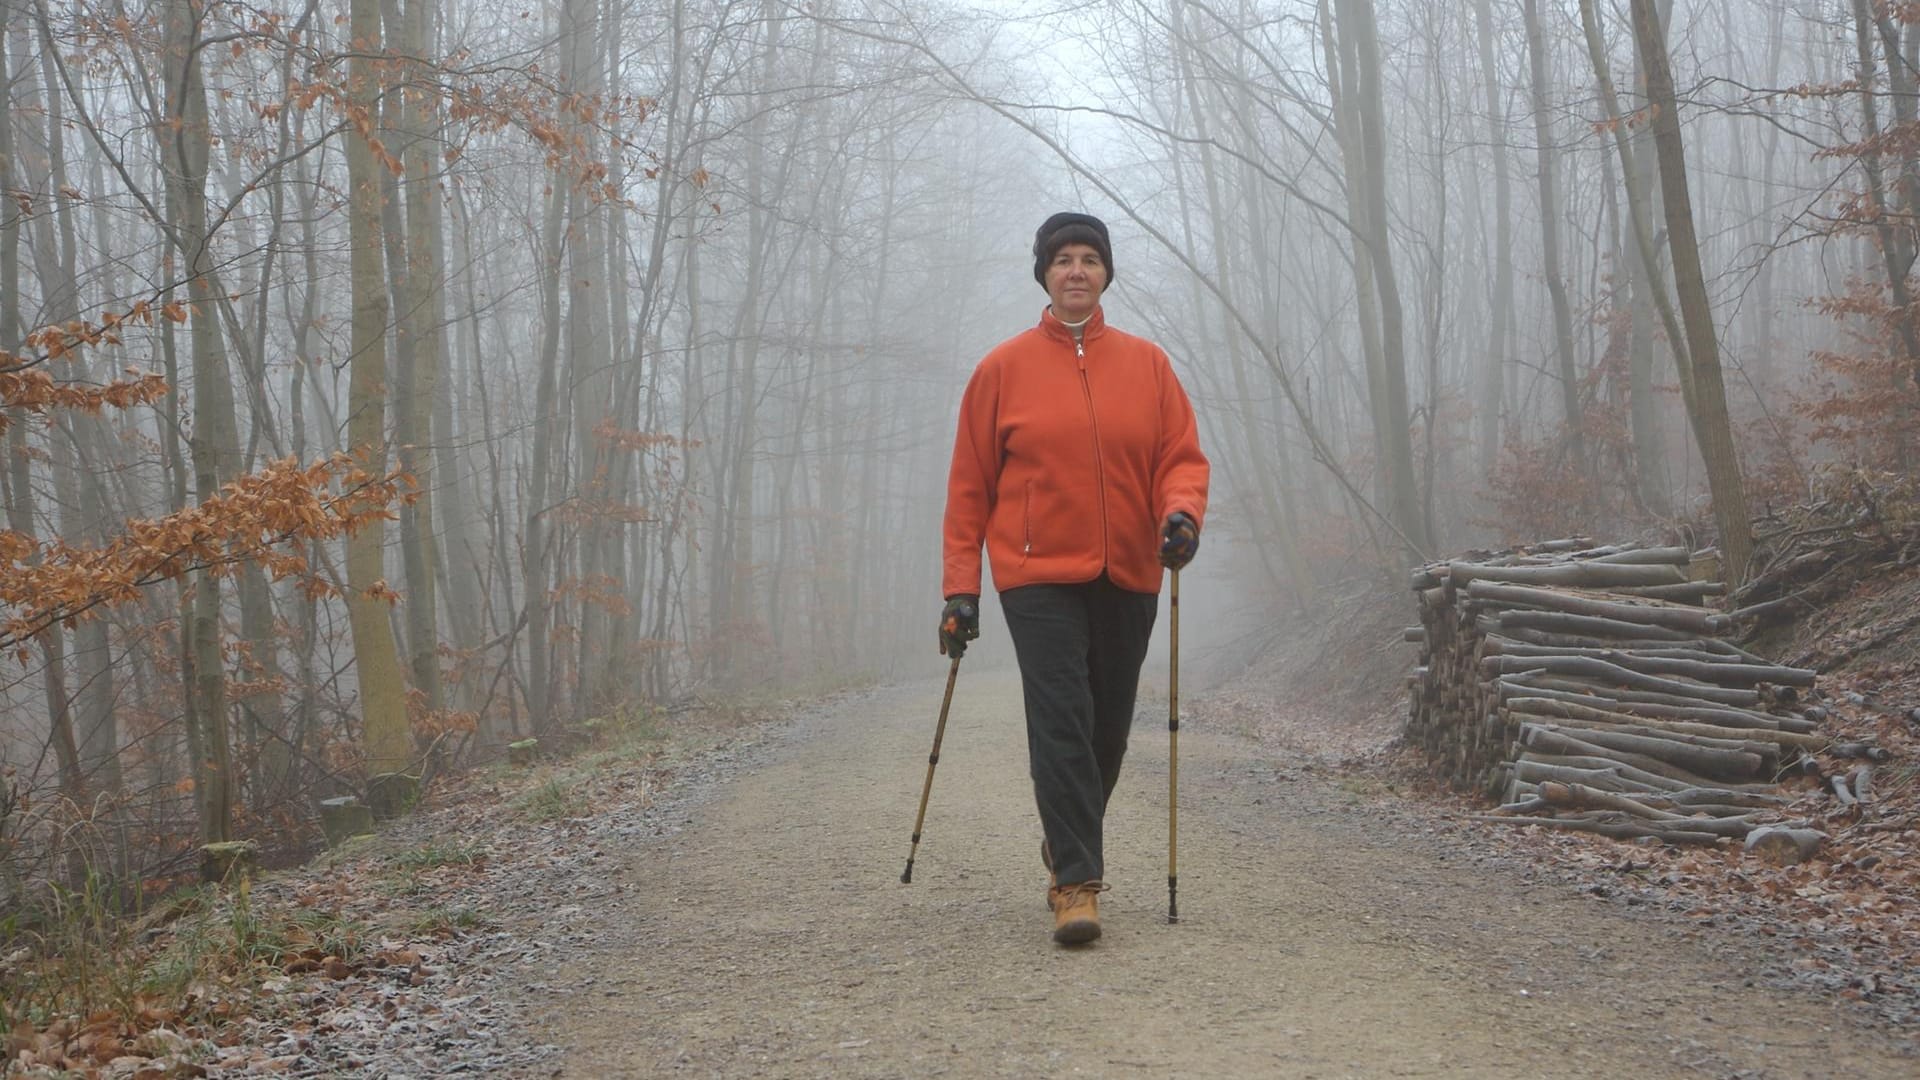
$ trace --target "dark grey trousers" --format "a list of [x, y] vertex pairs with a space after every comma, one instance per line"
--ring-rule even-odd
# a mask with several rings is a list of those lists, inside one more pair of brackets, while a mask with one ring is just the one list
[[1102, 821], [1126, 751], [1141, 668], [1157, 613], [1158, 595], [1125, 591], [1103, 576], [1092, 582], [1067, 585], [1042, 584], [1018, 587], [999, 594], [1023, 680], [1031, 772], [1038, 809], [1058, 880], [1064, 884], [1104, 879]]

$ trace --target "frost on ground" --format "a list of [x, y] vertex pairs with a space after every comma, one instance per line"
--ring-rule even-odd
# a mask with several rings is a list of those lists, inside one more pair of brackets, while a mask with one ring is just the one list
[[[899, 884], [940, 686], [889, 686], [747, 719], [694, 713], [525, 770], [487, 769], [438, 787], [416, 817], [220, 900], [206, 916], [247, 927], [258, 952], [118, 1056], [77, 1024], [57, 1034], [107, 1074], [564, 1075], [1027, 1076], [1115, 1070], [1176, 1075], [1528, 1075], [1911, 1076], [1915, 1068], [1914, 740], [1903, 712], [1911, 666], [1874, 660], [1833, 680], [1832, 724], [1888, 748], [1874, 805], [1846, 810], [1808, 789], [1792, 813], [1816, 819], [1835, 837], [1827, 856], [1797, 867], [1757, 866], [1731, 850], [1680, 851], [1588, 837], [1501, 832], [1463, 820], [1479, 807], [1428, 782], [1396, 744], [1399, 615], [1385, 610], [1189, 700], [1182, 712], [1180, 926], [1164, 924], [1167, 761], [1162, 709], [1149, 684], [1110, 822], [1106, 937], [1078, 953], [1048, 943], [1016, 683], [1010, 673], [968, 669], [956, 697], [912, 886]], [[1035, 1018], [1089, 1014], [1109, 1033], [1092, 1060]], [[187, 918], [154, 932], [182, 936]]]

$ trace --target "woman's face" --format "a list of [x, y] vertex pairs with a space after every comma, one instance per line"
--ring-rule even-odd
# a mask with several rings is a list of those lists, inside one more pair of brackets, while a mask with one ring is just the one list
[[1095, 248], [1083, 243], [1068, 243], [1057, 252], [1046, 269], [1045, 283], [1055, 316], [1065, 322], [1080, 322], [1093, 312], [1107, 283], [1107, 270]]

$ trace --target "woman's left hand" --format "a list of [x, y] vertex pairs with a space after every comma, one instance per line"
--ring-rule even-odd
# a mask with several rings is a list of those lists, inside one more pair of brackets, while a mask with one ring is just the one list
[[1159, 559], [1162, 566], [1172, 570], [1180, 570], [1189, 563], [1197, 552], [1199, 540], [1199, 528], [1193, 518], [1183, 511], [1176, 511], [1168, 516], [1162, 526]]

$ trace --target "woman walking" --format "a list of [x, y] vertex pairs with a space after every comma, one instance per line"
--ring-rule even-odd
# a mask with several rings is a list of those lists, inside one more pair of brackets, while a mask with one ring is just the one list
[[1023, 682], [1031, 774], [1042, 827], [1055, 941], [1077, 945], [1100, 936], [1097, 894], [1105, 890], [1102, 824], [1125, 752], [1141, 668], [1156, 615], [1163, 567], [1178, 569], [1194, 557], [1206, 506], [1210, 466], [1199, 448], [1194, 412], [1163, 351], [1153, 343], [1106, 326], [1099, 299], [1115, 275], [1106, 225], [1090, 215], [1060, 212], [1041, 225], [1034, 241], [1035, 276], [1051, 300], [1038, 325], [997, 346], [976, 368], [961, 403], [945, 511], [941, 652], [957, 657], [977, 635], [983, 543], [1016, 653]]

